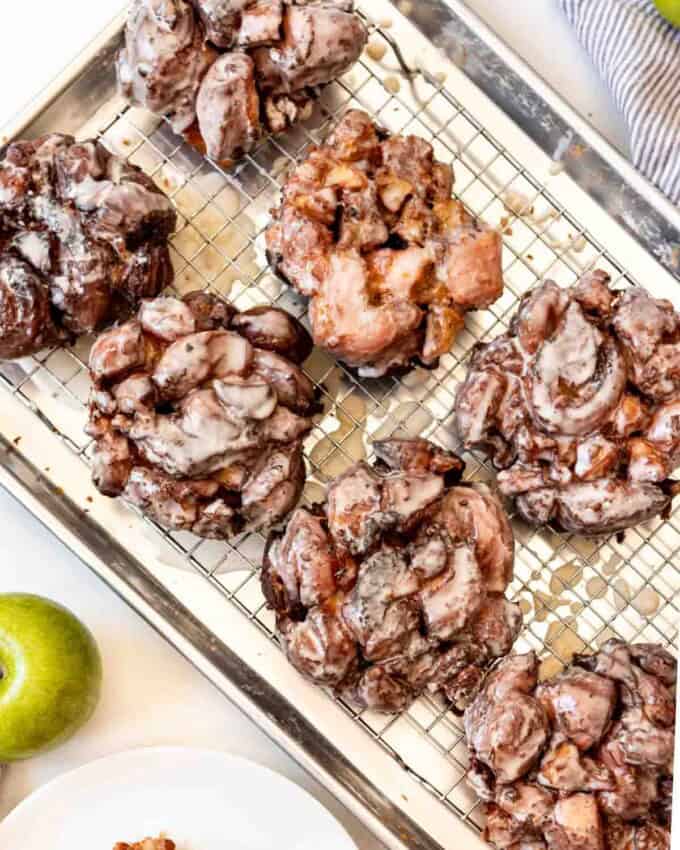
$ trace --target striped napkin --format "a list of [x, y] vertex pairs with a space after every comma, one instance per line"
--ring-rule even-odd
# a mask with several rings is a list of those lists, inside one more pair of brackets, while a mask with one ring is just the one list
[[675, 29], [658, 14], [652, 0], [560, 0], [563, 9], [581, 41], [609, 86], [630, 130], [630, 141], [635, 166], [676, 204], [680, 204], [680, 29]]

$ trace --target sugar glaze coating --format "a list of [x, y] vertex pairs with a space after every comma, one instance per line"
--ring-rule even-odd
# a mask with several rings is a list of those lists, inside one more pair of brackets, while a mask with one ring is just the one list
[[587, 274], [569, 290], [547, 280], [524, 297], [508, 332], [474, 350], [466, 379], [457, 393], [456, 428], [466, 447], [485, 450], [499, 469], [498, 484], [502, 493], [515, 499], [520, 514], [531, 524], [551, 523], [566, 530], [591, 535], [617, 532], [667, 512], [677, 485], [669, 478], [680, 461], [680, 316], [669, 301], [655, 299], [640, 287], [614, 292], [604, 271]]
[[298, 366], [312, 350], [308, 335], [295, 319], [277, 308], [259, 308], [241, 313], [211, 294], [193, 292], [182, 300], [166, 297], [143, 302], [135, 318], [101, 335], [90, 352], [90, 368], [93, 384], [88, 433], [95, 438], [93, 477], [97, 488], [107, 496], [121, 496], [167, 528], [191, 531], [202, 537], [226, 539], [242, 531], [269, 528], [287, 514], [297, 502], [305, 480], [302, 441], [313, 425], [310, 417], [316, 407], [314, 387]]
[[360, 462], [330, 484], [325, 505], [295, 510], [283, 534], [270, 535], [262, 576], [264, 594], [277, 614], [278, 631], [288, 658], [300, 672], [357, 704], [382, 712], [399, 712], [422, 692], [442, 692], [458, 711], [466, 705], [490, 661], [509, 652], [521, 625], [520, 609], [503, 596], [512, 575], [514, 541], [508, 520], [494, 494], [483, 484], [459, 484], [464, 465], [458, 457], [422, 440], [390, 440], [373, 445], [380, 462], [376, 469]]
[[464, 722], [472, 766], [468, 778], [487, 805], [486, 840], [499, 850], [573, 850], [669, 850], [675, 718], [676, 661], [663, 647], [653, 644], [628, 644], [612, 638], [596, 654], [577, 656], [562, 674], [538, 683], [538, 662], [534, 654], [508, 656], [491, 671], [465, 715]]
[[310, 314], [314, 341], [366, 377], [379, 377], [419, 362], [431, 367], [451, 348], [469, 310], [490, 306], [502, 293], [501, 235], [475, 221], [451, 195], [454, 174], [450, 166], [435, 160], [432, 145], [417, 136], [389, 136], [365, 113], [354, 109], [345, 115], [324, 145], [312, 149], [306, 160], [293, 171], [284, 187], [283, 198], [266, 237], [271, 264], [302, 294], [310, 298]]
[[174, 279], [166, 241], [176, 225], [176, 215], [170, 202], [141, 170], [110, 153], [97, 141], [76, 142], [71, 136], [54, 134], [37, 139], [12, 143], [0, 153], [0, 357], [6, 359], [23, 356], [79, 333], [94, 331], [112, 317], [117, 310], [142, 298], [154, 296]]
[[125, 44], [116, 61], [120, 90], [131, 101], [168, 117], [174, 129], [215, 160], [229, 164], [250, 151], [267, 131], [278, 132], [310, 116], [316, 90], [348, 70], [356, 62], [367, 41], [368, 32], [350, 2], [323, 2], [303, 3], [284, 0], [133, 0], [128, 16]]

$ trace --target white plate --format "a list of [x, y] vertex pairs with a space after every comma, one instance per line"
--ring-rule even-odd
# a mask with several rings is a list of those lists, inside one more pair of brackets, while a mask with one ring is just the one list
[[15, 850], [111, 850], [117, 841], [136, 841], [163, 833], [177, 842], [178, 850], [356, 850], [355, 845], [337, 821], [306, 791], [274, 772], [246, 760], [225, 753], [194, 749], [166, 747], [135, 750], [98, 760], [55, 779], [26, 799], [0, 825], [0, 847]]

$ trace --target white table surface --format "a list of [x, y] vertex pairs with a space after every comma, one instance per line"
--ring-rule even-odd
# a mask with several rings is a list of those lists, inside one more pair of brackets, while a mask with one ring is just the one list
[[[274, 768], [309, 789], [343, 821], [362, 850], [377, 850], [378, 845], [367, 832], [251, 723], [210, 686], [197, 672], [135, 615], [21, 507], [0, 490], [0, 523], [3, 533], [0, 561], [0, 592], [21, 590], [46, 595], [67, 605], [92, 628], [104, 655], [105, 684], [102, 701], [92, 722], [69, 743], [57, 751], [11, 768], [0, 785], [0, 818], [27, 795], [55, 775], [101, 756], [133, 747], [157, 744], [183, 744], [219, 748], [246, 756]], [[44, 86], [121, 9], [121, 0], [25, 0], [4, 4], [0, 34], [0, 126]], [[544, 77], [615, 144], [625, 150], [625, 129], [606, 91], [561, 14], [556, 0], [516, 0], [510, 4], [491, 0], [468, 0], [468, 5], [475, 10]]]

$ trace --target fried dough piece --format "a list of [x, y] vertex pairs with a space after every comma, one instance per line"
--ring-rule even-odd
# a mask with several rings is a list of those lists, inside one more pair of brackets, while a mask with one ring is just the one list
[[469, 310], [487, 307], [502, 295], [501, 235], [477, 223], [459, 202], [451, 200], [452, 167], [435, 160], [432, 145], [417, 136], [388, 136], [364, 113], [355, 109], [346, 114], [324, 144], [311, 150], [307, 159], [293, 171], [284, 188], [283, 201], [266, 236], [271, 263], [302, 294], [311, 298], [310, 313], [314, 341], [366, 377], [379, 377], [419, 361], [431, 367], [451, 348]]

